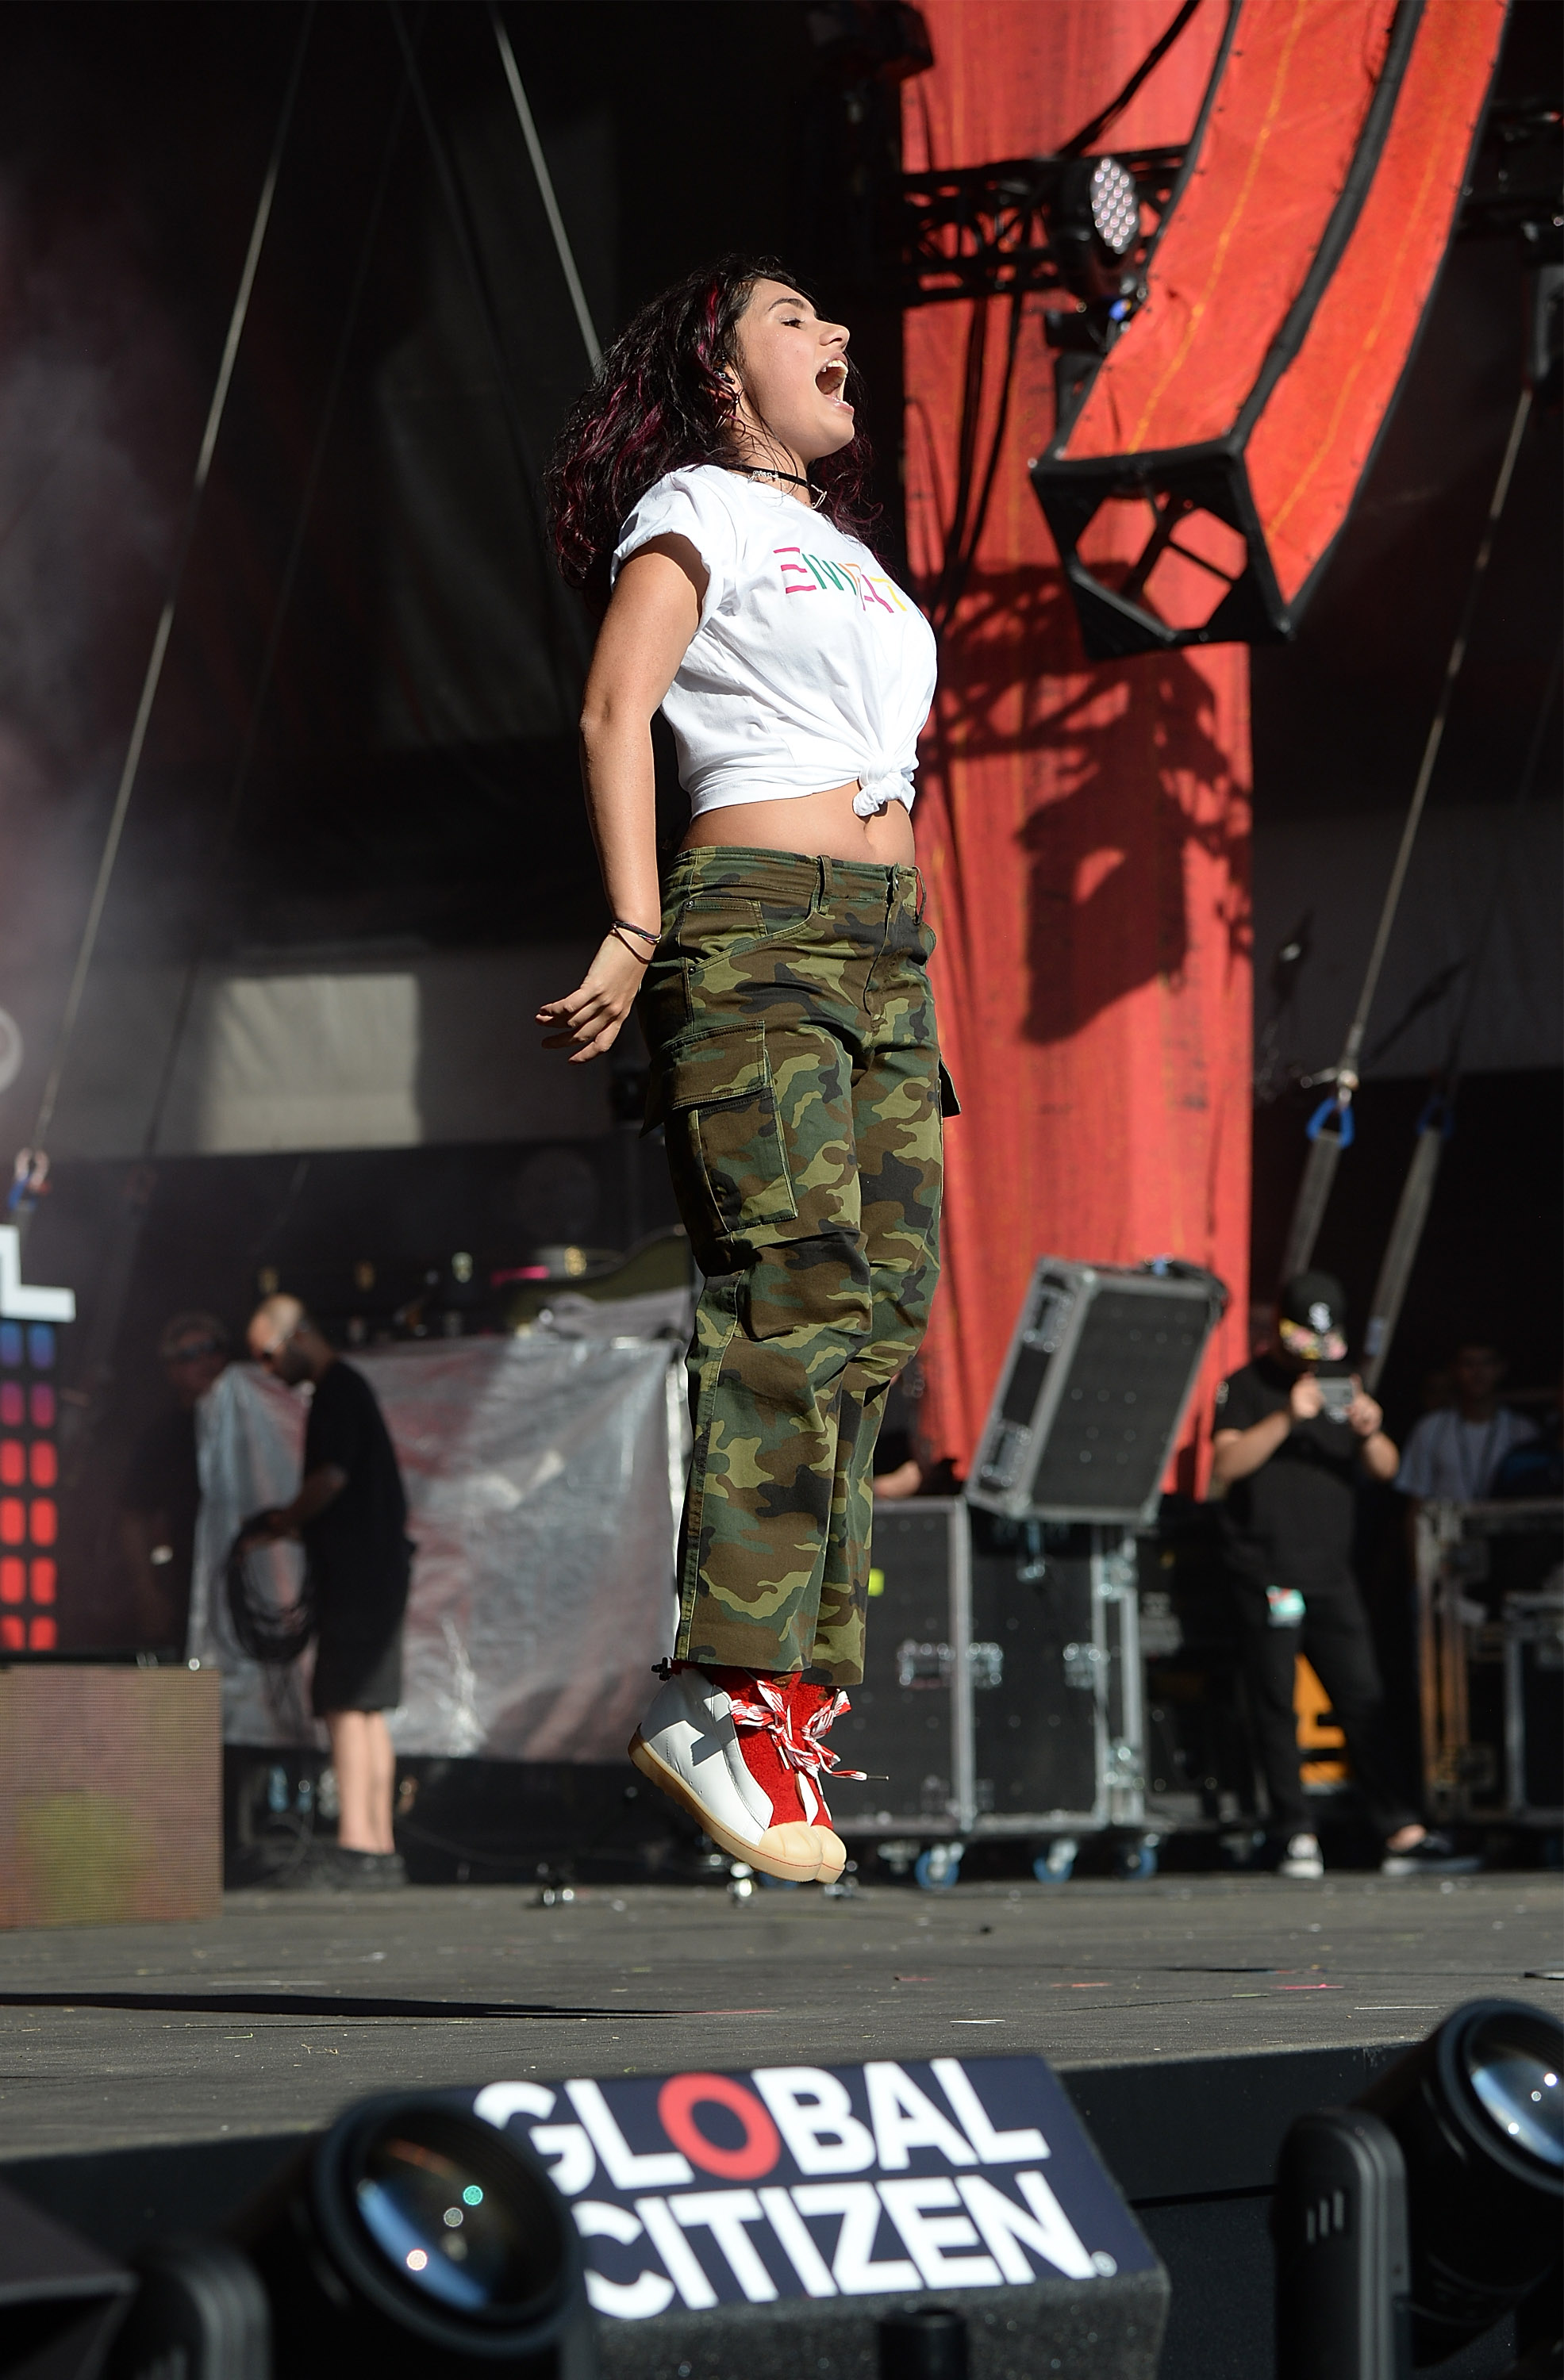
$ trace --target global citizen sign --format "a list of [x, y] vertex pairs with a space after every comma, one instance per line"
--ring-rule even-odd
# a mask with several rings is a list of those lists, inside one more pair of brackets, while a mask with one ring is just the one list
[[674, 2309], [1020, 2285], [1061, 2276], [1084, 2282], [1153, 2268], [1155, 2260], [1100, 2163], [1063, 2090], [1042, 2059], [944, 2059], [826, 2068], [797, 2065], [603, 2081], [495, 2082], [475, 2095], [473, 2111], [500, 2129], [519, 2124], [572, 2207], [585, 2248], [589, 2301], [599, 2313], [632, 2322]]

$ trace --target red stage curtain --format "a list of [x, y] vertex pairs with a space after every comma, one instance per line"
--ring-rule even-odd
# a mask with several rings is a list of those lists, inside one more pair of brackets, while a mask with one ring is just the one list
[[[1042, 1250], [1121, 1263], [1165, 1252], [1211, 1264], [1234, 1294], [1190, 1428], [1207, 1425], [1212, 1380], [1245, 1358], [1251, 1080], [1247, 653], [1232, 648], [1088, 666], [1025, 465], [1053, 429], [1052, 361], [1029, 306], [1008, 429], [976, 569], [945, 645], [939, 698], [924, 747], [917, 831], [940, 946], [935, 966], [947, 1057], [965, 1111], [949, 1130], [945, 1275], [927, 1354], [926, 1436], [934, 1451], [970, 1459], [1032, 1261]], [[906, 165], [959, 165], [1057, 148], [1111, 98], [1167, 25], [1170, 0], [924, 1], [937, 65], [905, 91]], [[942, 303], [907, 316], [907, 495], [913, 570], [925, 592], [935, 578], [949, 509], [970, 307]], [[1204, 9], [1102, 145], [1179, 142], [1192, 128], [1225, 12]], [[996, 307], [992, 347], [1003, 348], [1003, 309]]]
[[[926, 741], [920, 846], [931, 880], [944, 1036], [968, 1113], [950, 1134], [946, 1283], [929, 1352], [928, 1435], [935, 1450], [971, 1457], [1032, 1258], [1041, 1251], [1121, 1262], [1164, 1252], [1209, 1263], [1234, 1293], [1179, 1464], [1180, 1485], [1198, 1485], [1212, 1380], [1246, 1353], [1250, 1082], [1247, 660], [1230, 646], [1087, 667], [1052, 548], [1023, 469], [1055, 426], [1051, 368], [1035, 316], [1026, 323], [992, 510], [968, 591], [947, 635], [936, 711]], [[1228, 434], [1315, 255], [1360, 143], [1398, 11], [1396, 0], [1246, 0], [1196, 166], [1153, 263], [1150, 300], [1099, 373], [1069, 435], [1070, 456], [1183, 448]], [[1284, 595], [1293, 597], [1329, 549], [1392, 396], [1443, 250], [1505, 17], [1504, 0], [1425, 0], [1371, 188], [1293, 360], [1259, 417], [1246, 458]], [[1058, 148], [1109, 100], [1166, 25], [1167, 0], [930, 1], [935, 70], [905, 88], [907, 164], [953, 166]], [[970, 309], [939, 304], [907, 317], [908, 507], [914, 575], [932, 589], [949, 517]], [[1205, 8], [1099, 146], [1177, 143], [1191, 133], [1227, 12]], [[1081, 550], [1094, 567], [1137, 552], [1146, 528], [1143, 505], [1106, 504]], [[1195, 565], [1166, 556], [1156, 598], [1177, 598]]]

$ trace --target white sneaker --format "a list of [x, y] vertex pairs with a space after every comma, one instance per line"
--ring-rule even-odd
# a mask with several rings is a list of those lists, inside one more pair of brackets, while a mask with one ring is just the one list
[[665, 1678], [629, 1747], [629, 1758], [642, 1774], [690, 1815], [721, 1850], [785, 1882], [814, 1882], [832, 1852], [842, 1848], [829, 1828], [811, 1824], [797, 1791], [776, 1763], [764, 1762], [774, 1791], [753, 1772], [764, 1761], [746, 1762], [745, 1742], [759, 1749], [754, 1733], [742, 1740], [731, 1716], [731, 1697], [726, 1687], [699, 1669], [680, 1668]]
[[1313, 1880], [1324, 1877], [1324, 1863], [1319, 1842], [1312, 1833], [1299, 1832], [1288, 1839], [1283, 1857], [1275, 1871], [1281, 1876], [1297, 1880]]

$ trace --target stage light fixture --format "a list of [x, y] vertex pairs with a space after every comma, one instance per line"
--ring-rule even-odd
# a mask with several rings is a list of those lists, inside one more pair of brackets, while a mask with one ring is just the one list
[[1140, 238], [1141, 201], [1134, 176], [1120, 160], [1110, 154], [1069, 159], [1061, 167], [1045, 209], [1049, 244], [1062, 281], [1085, 303], [1130, 296], [1135, 276], [1125, 263]]
[[1271, 2219], [1277, 2258], [1277, 2338], [1279, 2380], [1392, 2380], [1450, 2357], [1518, 2309], [1521, 2354], [1546, 2354], [1558, 2340], [1559, 2218], [1564, 2194], [1564, 2030], [1556, 2019], [1522, 2003], [1484, 1999], [1457, 2010], [1430, 2037], [1380, 2077], [1351, 2108], [1322, 2110], [1295, 2123], [1284, 2143]]
[[304, 2380], [333, 2380], [348, 2368], [373, 2368], [387, 2380], [424, 2380], [503, 2366], [514, 2380], [592, 2380], [597, 2367], [577, 2232], [568, 2207], [525, 2142], [475, 2118], [460, 2094], [383, 2096], [359, 2105], [305, 2149], [230, 2226], [230, 2235], [254, 2263], [271, 2303], [275, 2371]]

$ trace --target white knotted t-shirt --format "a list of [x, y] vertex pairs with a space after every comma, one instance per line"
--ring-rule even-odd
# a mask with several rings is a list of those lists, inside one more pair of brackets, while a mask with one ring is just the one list
[[652, 539], [677, 534], [692, 544], [709, 574], [699, 625], [661, 708], [676, 741], [681, 780], [694, 814], [762, 799], [802, 796], [858, 779], [853, 808], [862, 818], [883, 812], [894, 799], [911, 809], [918, 735], [929, 712], [935, 684], [935, 641], [925, 619], [863, 544], [774, 486], [707, 464], [668, 473], [640, 500], [627, 520], [613, 558], [613, 572]]

